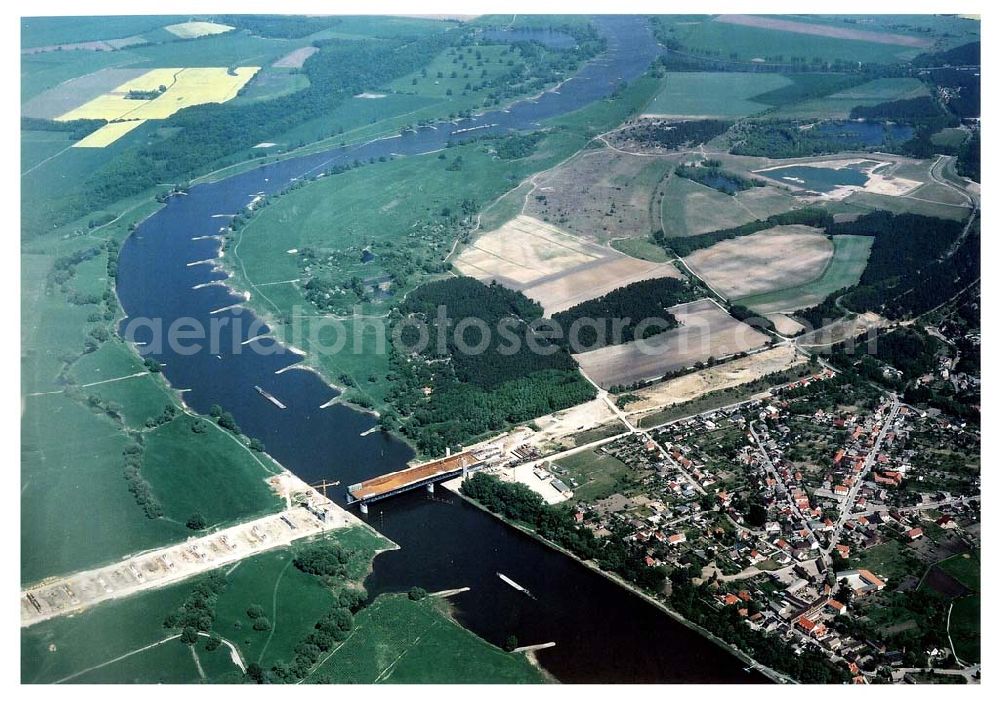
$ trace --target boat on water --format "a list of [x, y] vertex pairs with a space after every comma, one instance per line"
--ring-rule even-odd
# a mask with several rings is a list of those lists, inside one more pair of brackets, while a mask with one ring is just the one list
[[257, 392], [263, 397], [270, 402], [276, 406], [281, 409], [285, 409], [288, 407], [271, 394], [258, 385], [253, 386]]
[[501, 580], [513, 588], [527, 595], [533, 599], [535, 599], [531, 592], [510, 578], [503, 574], [498, 572], [497, 575]]

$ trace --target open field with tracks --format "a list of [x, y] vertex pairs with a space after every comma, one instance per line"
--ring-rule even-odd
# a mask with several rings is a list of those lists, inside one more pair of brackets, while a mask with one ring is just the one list
[[773, 313], [792, 312], [817, 304], [830, 294], [844, 288], [856, 285], [865, 269], [871, 249], [873, 239], [867, 236], [837, 235], [832, 237], [833, 255], [827, 262], [820, 275], [816, 278], [791, 287], [781, 288], [768, 292], [740, 298], [737, 303], [766, 315]]
[[574, 356], [587, 376], [604, 388], [654, 379], [668, 372], [685, 368], [713, 357], [718, 358], [760, 347], [769, 340], [766, 336], [733, 318], [710, 299], [704, 299], [672, 307], [667, 310], [681, 322], [679, 327], [646, 339], [602, 348]]
[[679, 271], [671, 263], [652, 263], [627, 256], [620, 252], [563, 231], [531, 217], [520, 216], [497, 230], [484, 234], [455, 259], [455, 265], [462, 273], [488, 283], [495, 280], [540, 302], [547, 314], [555, 313], [637, 281], [663, 277], [680, 277]]
[[821, 230], [797, 225], [776, 227], [738, 238], [721, 241], [708, 248], [696, 251], [685, 258], [685, 263], [699, 277], [706, 281], [714, 290], [727, 299], [734, 300], [750, 295], [779, 290], [815, 280], [823, 273], [833, 254], [833, 244]]

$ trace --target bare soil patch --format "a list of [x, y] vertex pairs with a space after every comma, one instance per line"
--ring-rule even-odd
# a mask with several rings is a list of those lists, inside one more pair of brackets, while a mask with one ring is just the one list
[[669, 308], [669, 312], [680, 321], [678, 328], [645, 339], [599, 349], [574, 356], [585, 373], [603, 388], [655, 379], [670, 371], [676, 371], [707, 360], [711, 357], [719, 358], [760, 347], [769, 340], [766, 336], [732, 317], [712, 300], [705, 299]]
[[639, 399], [631, 401], [620, 407], [628, 413], [646, 412], [695, 399], [713, 391], [726, 389], [748, 383], [769, 374], [785, 370], [805, 362], [806, 358], [790, 345], [782, 345], [738, 359], [733, 360], [642, 389], [632, 393]]

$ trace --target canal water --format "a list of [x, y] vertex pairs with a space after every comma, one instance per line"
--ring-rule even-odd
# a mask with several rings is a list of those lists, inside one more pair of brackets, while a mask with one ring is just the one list
[[[270, 455], [308, 482], [333, 478], [347, 484], [403, 467], [414, 454], [402, 441], [380, 432], [361, 436], [377, 422], [371, 416], [338, 404], [320, 408], [338, 393], [309, 370], [288, 368], [303, 358], [281, 346], [271, 354], [259, 354], [248, 346], [234, 354], [232, 346], [186, 353], [155, 346], [167, 325], [187, 317], [209, 330], [215, 325], [219, 340], [241, 342], [267, 329], [248, 308], [236, 307], [244, 302], [222, 284], [225, 274], [206, 261], [217, 256], [219, 230], [257, 194], [278, 192], [294, 180], [339, 164], [391, 155], [412, 155], [444, 147], [457, 129], [489, 125], [491, 130], [529, 129], [541, 121], [579, 108], [610, 94], [622, 82], [637, 78], [660, 51], [645, 20], [637, 17], [601, 17], [595, 21], [608, 42], [608, 50], [555, 92], [471, 119], [264, 166], [219, 182], [193, 187], [141, 224], [123, 246], [119, 261], [118, 294], [127, 315], [121, 329], [143, 352], [163, 362], [165, 375], [191, 408], [204, 413], [215, 403], [232, 412], [245, 434], [262, 439]], [[443, 489], [432, 495], [419, 491], [374, 504], [368, 521], [402, 548], [379, 556], [367, 584], [370, 595], [422, 586], [430, 591], [468, 586], [472, 589], [453, 598], [458, 619], [468, 628], [497, 645], [513, 633], [522, 645], [555, 641], [557, 646], [539, 652], [539, 662], [561, 682], [762, 682], [763, 676], [745, 671], [743, 662], [611, 581], [500, 522]], [[530, 596], [498, 580], [502, 572], [530, 591]], [[258, 394], [256, 385], [271, 393], [287, 407], [279, 408]], [[474, 679], [475, 667], [471, 666], [464, 680]]]

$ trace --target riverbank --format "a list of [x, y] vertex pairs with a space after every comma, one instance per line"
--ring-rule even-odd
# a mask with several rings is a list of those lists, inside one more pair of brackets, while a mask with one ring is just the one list
[[691, 621], [661, 601], [643, 592], [616, 575], [603, 570], [594, 562], [585, 560], [540, 535], [529, 527], [515, 523], [492, 511], [474, 499], [458, 491], [453, 492], [473, 506], [500, 521], [506, 525], [577, 562], [582, 566], [607, 579], [638, 597], [679, 623], [728, 652], [747, 664], [749, 669], [755, 669], [774, 683], [792, 684], [796, 682], [788, 676], [760, 664], [737, 648]]

